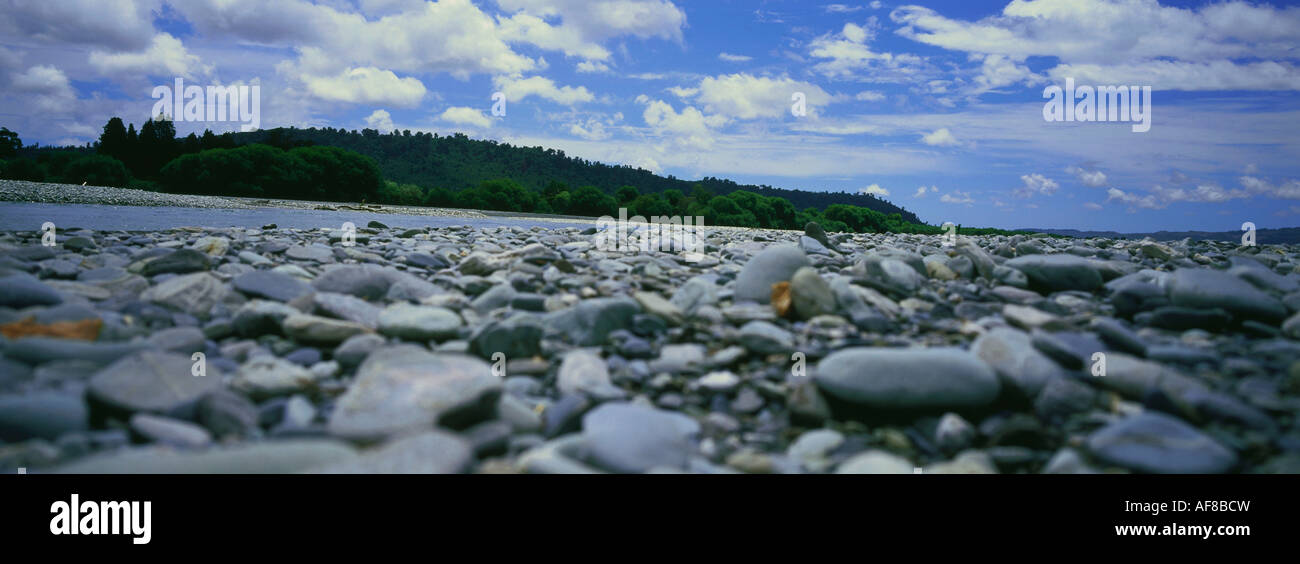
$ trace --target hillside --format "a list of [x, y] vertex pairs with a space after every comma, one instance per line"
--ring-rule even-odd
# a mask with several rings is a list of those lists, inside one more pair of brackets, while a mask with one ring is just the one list
[[377, 161], [385, 178], [396, 182], [456, 190], [500, 178], [509, 178], [528, 188], [540, 190], [553, 181], [576, 187], [589, 185], [612, 191], [621, 186], [634, 186], [643, 194], [660, 193], [673, 188], [688, 194], [697, 183], [718, 196], [741, 190], [787, 200], [797, 209], [813, 208], [824, 209], [834, 204], [855, 205], [887, 215], [897, 213], [908, 223], [923, 223], [914, 213], [872, 195], [837, 192], [820, 192], [741, 184], [730, 180], [708, 177], [696, 181], [660, 176], [646, 170], [623, 165], [614, 165], [568, 156], [563, 151], [538, 147], [524, 147], [488, 140], [472, 139], [460, 133], [451, 136], [403, 131], [385, 135], [369, 128], [360, 132], [326, 128], [278, 128], [232, 135], [238, 145], [261, 143], [282, 147], [309, 145], [335, 146], [372, 157]]

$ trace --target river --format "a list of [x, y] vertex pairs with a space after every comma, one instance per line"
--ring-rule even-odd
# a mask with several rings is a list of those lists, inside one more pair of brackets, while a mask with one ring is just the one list
[[354, 211], [339, 211], [275, 208], [248, 209], [126, 206], [87, 204], [62, 204], [15, 202], [0, 202], [0, 231], [38, 231], [44, 222], [52, 222], [60, 229], [83, 228], [97, 230], [152, 231], [191, 226], [210, 228], [238, 227], [257, 228], [273, 223], [282, 228], [312, 229], [317, 228], [339, 229], [344, 222], [351, 222], [358, 227], [364, 227], [372, 219], [393, 227], [415, 228], [466, 225], [477, 227], [593, 227], [591, 223], [531, 218], [503, 217], [474, 218], [391, 214]]

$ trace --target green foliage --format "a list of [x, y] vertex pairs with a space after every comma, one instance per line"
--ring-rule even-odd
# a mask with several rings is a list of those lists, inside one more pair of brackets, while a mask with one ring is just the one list
[[594, 217], [609, 216], [618, 216], [618, 205], [615, 199], [594, 186], [583, 186], [572, 192], [567, 208], [563, 213], [575, 215]]
[[668, 216], [679, 215], [673, 207], [662, 194], [645, 194], [637, 197], [629, 206], [629, 215], [639, 215], [647, 218], [661, 216]]
[[386, 181], [384, 186], [380, 192], [380, 201], [388, 203], [411, 206], [422, 205], [425, 199], [425, 194], [419, 187], [413, 184], [406, 184], [400, 185], [391, 181]]
[[635, 200], [641, 195], [635, 187], [625, 185], [618, 188], [615, 192], [615, 198], [618, 204], [623, 205], [629, 204]]
[[377, 165], [367, 157], [332, 147], [300, 147], [288, 151], [259, 144], [230, 149], [214, 149], [181, 156], [164, 166], [160, 173], [160, 184], [170, 191], [188, 193], [334, 201], [372, 201], [379, 198], [383, 182]]
[[0, 127], [0, 159], [8, 159], [16, 155], [23, 146], [18, 134], [4, 127]]
[[481, 182], [478, 186], [460, 191], [455, 197], [458, 207], [486, 210], [527, 212], [532, 212], [537, 206], [540, 197], [536, 192], [526, 189], [513, 180], [503, 178]]
[[46, 172], [45, 168], [35, 160], [30, 158], [19, 158], [7, 161], [3, 172], [4, 178], [14, 180], [20, 180], [36, 182], [46, 182]]
[[84, 183], [91, 186], [127, 187], [131, 180], [131, 176], [124, 164], [115, 158], [105, 155], [96, 154], [84, 156], [70, 162], [62, 171], [59, 181], [70, 184], [79, 184]]

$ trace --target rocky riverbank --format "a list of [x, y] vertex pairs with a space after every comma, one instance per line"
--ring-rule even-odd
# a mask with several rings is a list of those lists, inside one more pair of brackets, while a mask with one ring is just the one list
[[373, 222], [348, 246], [337, 230], [179, 229], [160, 232], [62, 231], [51, 248], [34, 232], [0, 232], [0, 465], [7, 472], [154, 472], [571, 473], [604, 472], [891, 473], [1300, 472], [1300, 249], [1293, 246], [1238, 248], [1226, 243], [1048, 239], [1022, 236], [961, 238], [948, 247], [941, 237], [889, 234], [827, 236], [814, 226], [805, 233], [709, 229], [705, 258], [695, 263], [667, 251], [614, 255], [596, 250], [594, 228], [392, 229]]
[[179, 207], [225, 209], [257, 209], [270, 208], [337, 211], [358, 211], [374, 214], [393, 214], [449, 217], [482, 218], [489, 215], [473, 210], [351, 203], [325, 202], [176, 194], [124, 188], [45, 183], [9, 180], [0, 180], [0, 201], [63, 204], [83, 204], [158, 207]]

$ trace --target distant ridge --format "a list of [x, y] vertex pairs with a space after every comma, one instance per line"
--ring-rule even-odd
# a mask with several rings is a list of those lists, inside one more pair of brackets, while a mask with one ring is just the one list
[[672, 175], [660, 176], [650, 171], [626, 165], [612, 165], [569, 156], [557, 149], [517, 146], [492, 140], [472, 139], [460, 132], [450, 136], [406, 131], [383, 134], [370, 128], [360, 131], [329, 128], [278, 128], [266, 130], [233, 133], [236, 144], [265, 143], [273, 146], [324, 145], [351, 150], [376, 159], [385, 179], [428, 187], [459, 189], [500, 178], [510, 178], [524, 186], [540, 190], [554, 179], [574, 188], [589, 185], [611, 192], [621, 186], [634, 186], [642, 193], [657, 193], [674, 188], [688, 194], [697, 182], [718, 196], [742, 189], [766, 196], [785, 198], [798, 209], [813, 207], [823, 210], [833, 204], [846, 204], [870, 209], [887, 215], [897, 213], [906, 222], [923, 223], [915, 213], [873, 195], [842, 192], [820, 192], [741, 184], [725, 179], [707, 177], [697, 180], [679, 179]]
[[[1179, 240], [1189, 238], [1196, 240], [1235, 241], [1240, 242], [1244, 231], [1234, 231], [1213, 232], [1205, 231], [1161, 231], [1149, 233], [1121, 233], [1113, 231], [1083, 231], [1071, 229], [1053, 229], [1029, 228], [1024, 230], [1029, 231], [1083, 238], [1096, 237], [1134, 239], [1150, 238], [1159, 241]], [[1261, 245], [1268, 244], [1300, 244], [1300, 226], [1291, 228], [1261, 229], [1256, 230], [1256, 243]]]

